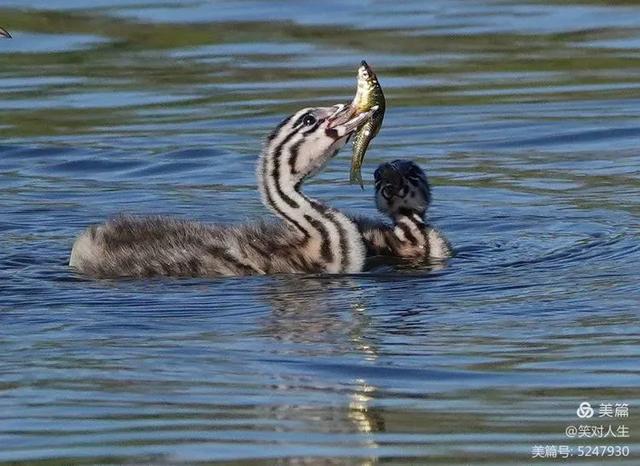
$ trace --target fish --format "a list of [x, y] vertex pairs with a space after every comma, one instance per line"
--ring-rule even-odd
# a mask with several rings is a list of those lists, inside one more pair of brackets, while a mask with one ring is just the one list
[[351, 105], [357, 113], [365, 112], [377, 108], [370, 119], [357, 130], [353, 139], [353, 146], [350, 177], [350, 183], [359, 183], [363, 190], [363, 183], [361, 173], [361, 167], [368, 147], [372, 139], [376, 137], [381, 127], [384, 116], [386, 104], [384, 94], [376, 75], [367, 63], [363, 60], [358, 70], [357, 88], [355, 96]]

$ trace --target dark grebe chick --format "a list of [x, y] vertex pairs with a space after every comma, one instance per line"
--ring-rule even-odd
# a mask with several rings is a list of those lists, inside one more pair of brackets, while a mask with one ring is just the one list
[[426, 173], [413, 161], [396, 160], [392, 162], [381, 164], [374, 173], [375, 187], [375, 200], [378, 210], [393, 221], [393, 227], [372, 223], [362, 219], [358, 221], [369, 256], [378, 255], [418, 259], [445, 259], [451, 256], [452, 248], [444, 236], [436, 229], [427, 223], [425, 219], [427, 210], [431, 202], [431, 192]]
[[278, 273], [353, 273], [362, 271], [365, 258], [365, 247], [357, 226], [350, 218], [338, 211], [306, 196], [301, 189], [305, 180], [322, 170], [327, 162], [344, 146], [351, 134], [371, 116], [375, 109], [356, 115], [350, 106], [338, 105], [331, 107], [302, 109], [280, 123], [268, 138], [258, 163], [258, 182], [264, 204], [284, 221], [279, 223], [258, 223], [234, 226], [205, 224], [161, 217], [140, 217], [122, 216], [89, 228], [79, 236], [73, 247], [69, 264], [84, 274], [97, 277], [193, 276], [200, 277]]

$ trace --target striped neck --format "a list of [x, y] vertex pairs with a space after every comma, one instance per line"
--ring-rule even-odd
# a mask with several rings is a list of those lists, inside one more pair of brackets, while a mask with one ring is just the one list
[[[302, 193], [301, 184], [308, 174], [296, 172], [297, 157], [309, 157], [314, 154], [299, 153], [302, 139], [289, 136], [282, 138], [272, 138], [261, 154], [257, 171], [259, 187], [262, 197], [263, 203], [301, 235], [310, 254], [330, 273], [353, 273], [361, 271], [363, 267], [365, 254], [364, 245], [355, 223], [339, 211], [326, 206]], [[314, 166], [319, 170], [331, 158], [330, 154]]]
[[414, 212], [406, 212], [403, 210], [393, 216], [394, 227], [394, 233], [401, 241], [410, 243], [412, 246], [424, 247], [428, 245], [428, 239], [425, 233], [425, 229], [426, 225], [423, 217]]

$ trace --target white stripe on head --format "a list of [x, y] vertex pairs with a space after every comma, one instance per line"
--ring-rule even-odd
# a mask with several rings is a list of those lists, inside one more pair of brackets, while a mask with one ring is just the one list
[[[328, 272], [358, 272], [362, 270], [365, 255], [364, 244], [355, 223], [339, 212], [324, 206], [304, 196], [299, 190], [300, 183], [306, 178], [312, 176], [323, 169], [326, 164], [347, 141], [347, 137], [336, 139], [334, 134], [327, 127], [329, 117], [337, 112], [335, 107], [313, 109], [309, 108], [300, 110], [281, 123], [269, 137], [260, 159], [257, 172], [259, 185], [264, 203], [278, 215], [319, 240], [316, 244], [321, 248], [323, 244], [330, 248], [331, 262], [323, 264]], [[322, 249], [317, 253], [322, 255]]]

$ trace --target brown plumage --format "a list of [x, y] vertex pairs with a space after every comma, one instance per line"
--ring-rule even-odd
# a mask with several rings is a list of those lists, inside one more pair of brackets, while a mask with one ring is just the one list
[[128, 276], [132, 277], [171, 276], [200, 277], [284, 273], [294, 271], [323, 272], [323, 264], [310, 255], [302, 253], [306, 240], [285, 224], [262, 222], [233, 226], [213, 225], [158, 216], [146, 217], [118, 216], [99, 226], [91, 227], [87, 232], [92, 244], [99, 244], [101, 257], [83, 259], [82, 273], [97, 277], [107, 277]]
[[282, 219], [283, 223], [260, 222], [247, 225], [211, 225], [162, 217], [117, 217], [101, 225], [91, 227], [79, 236], [73, 247], [69, 263], [80, 272], [96, 277], [200, 276], [204, 277], [276, 273], [352, 273], [361, 271], [364, 265], [365, 247], [356, 224], [342, 213], [306, 196], [301, 189], [305, 180], [322, 170], [324, 166], [344, 145], [352, 133], [371, 116], [371, 111], [354, 116], [353, 108], [342, 105], [331, 107], [303, 109], [283, 121], [270, 135], [258, 163], [258, 183], [264, 204]]

